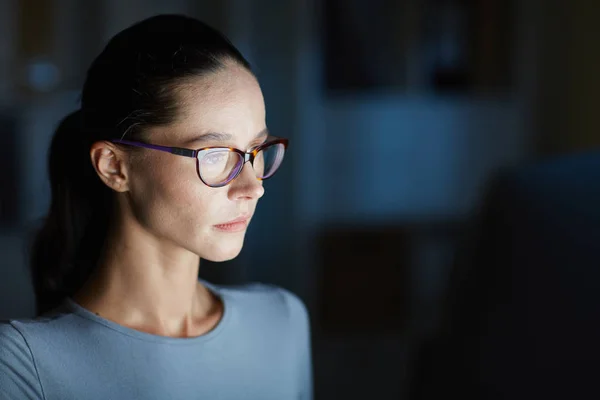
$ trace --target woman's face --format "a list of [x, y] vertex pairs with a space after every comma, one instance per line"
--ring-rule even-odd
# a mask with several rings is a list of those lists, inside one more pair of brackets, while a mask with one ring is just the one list
[[[196, 159], [178, 156], [160, 151], [140, 149], [140, 156], [130, 158], [127, 198], [136, 220], [150, 233], [162, 241], [187, 249], [205, 259], [216, 261], [228, 260], [238, 255], [242, 247], [247, 224], [254, 213], [258, 200], [264, 193], [262, 182], [256, 178], [251, 164], [247, 163], [240, 175], [227, 186], [216, 188], [208, 187], [199, 179], [196, 168]], [[223, 70], [195, 80], [180, 88], [177, 94], [181, 102], [178, 121], [169, 126], [148, 129], [147, 141], [154, 144], [195, 149], [210, 146], [232, 147], [245, 151], [264, 142], [267, 137], [264, 100], [258, 83], [253, 75], [243, 68], [236, 65], [229, 65]], [[245, 220], [240, 224], [228, 224], [231, 220]]]

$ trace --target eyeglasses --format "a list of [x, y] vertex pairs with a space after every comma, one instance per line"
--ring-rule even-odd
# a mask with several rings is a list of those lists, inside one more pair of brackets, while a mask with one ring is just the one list
[[267, 141], [248, 152], [229, 147], [206, 147], [195, 150], [184, 148], [163, 146], [140, 142], [120, 139], [111, 140], [114, 143], [162, 151], [181, 156], [195, 158], [197, 172], [201, 181], [208, 186], [214, 188], [226, 186], [238, 176], [247, 162], [251, 163], [257, 179], [264, 180], [272, 177], [281, 165], [288, 143], [287, 139], [274, 137], [270, 137]]

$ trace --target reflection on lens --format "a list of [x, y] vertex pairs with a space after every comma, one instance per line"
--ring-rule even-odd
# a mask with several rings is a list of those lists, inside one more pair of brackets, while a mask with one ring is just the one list
[[267, 147], [258, 152], [254, 161], [254, 168], [256, 175], [259, 179], [266, 179], [272, 176], [277, 170], [281, 164], [285, 151], [285, 145], [278, 143]]
[[201, 178], [206, 184], [211, 185], [218, 186], [228, 182], [237, 172], [237, 170], [243, 161], [239, 154], [225, 149], [220, 149], [216, 150], [210, 150], [199, 160], [199, 170]]

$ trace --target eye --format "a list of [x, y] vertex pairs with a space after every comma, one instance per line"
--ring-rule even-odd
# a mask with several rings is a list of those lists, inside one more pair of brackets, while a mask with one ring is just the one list
[[203, 162], [205, 164], [210, 166], [221, 165], [226, 163], [228, 158], [228, 152], [215, 152], [208, 154], [204, 157]]

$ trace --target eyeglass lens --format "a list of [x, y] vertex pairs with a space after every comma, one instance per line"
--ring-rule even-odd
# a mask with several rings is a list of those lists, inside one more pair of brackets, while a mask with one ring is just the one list
[[[214, 186], [221, 186], [228, 183], [237, 176], [243, 167], [244, 163], [244, 159], [239, 153], [225, 149], [210, 149], [199, 158], [199, 172], [202, 179], [207, 185]], [[277, 170], [281, 164], [285, 151], [285, 147], [282, 143], [277, 143], [266, 147], [259, 151], [254, 159], [253, 166], [257, 179], [266, 179], [272, 176]]]

